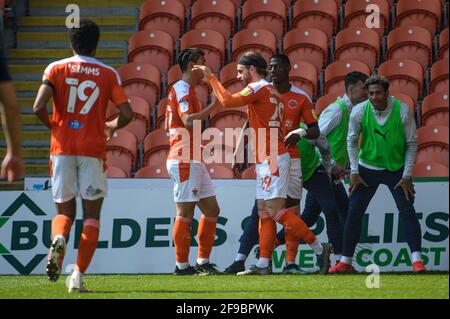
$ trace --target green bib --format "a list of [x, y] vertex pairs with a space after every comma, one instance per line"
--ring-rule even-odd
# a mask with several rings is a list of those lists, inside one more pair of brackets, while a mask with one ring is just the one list
[[348, 159], [347, 142], [347, 137], [349, 122], [349, 112], [347, 107], [345, 103], [341, 99], [337, 99], [335, 103], [336, 103], [341, 107], [342, 111], [342, 117], [340, 123], [326, 136], [331, 150], [331, 155], [332, 159], [336, 161], [341, 167], [345, 168], [347, 165], [349, 158]]
[[400, 110], [400, 101], [395, 98], [393, 108], [388, 118], [383, 126], [379, 125], [376, 120], [372, 110], [372, 103], [368, 100], [364, 107], [364, 114], [361, 122], [362, 136], [359, 157], [364, 163], [378, 167], [385, 168], [390, 171], [397, 171], [404, 165], [406, 149], [406, 141], [404, 133], [404, 127], [401, 119]]
[[[314, 146], [310, 144], [306, 138], [301, 138], [298, 144], [299, 151], [301, 156], [301, 169], [304, 182], [308, 180], [313, 174], [319, 164], [320, 160], [319, 155]], [[304, 128], [304, 123], [300, 124], [300, 128]]]

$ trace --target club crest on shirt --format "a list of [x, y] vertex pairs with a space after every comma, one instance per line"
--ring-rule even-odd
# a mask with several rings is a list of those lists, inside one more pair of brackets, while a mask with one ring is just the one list
[[289, 129], [293, 127], [293, 121], [291, 120], [286, 120], [285, 123], [285, 127]]
[[187, 97], [183, 97], [179, 102], [181, 112], [187, 112], [189, 108], [189, 105]]
[[289, 100], [288, 105], [291, 109], [295, 109], [296, 108], [298, 104], [296, 100]]

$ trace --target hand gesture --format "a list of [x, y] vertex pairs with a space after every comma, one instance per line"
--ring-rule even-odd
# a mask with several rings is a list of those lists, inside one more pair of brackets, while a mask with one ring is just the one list
[[414, 186], [411, 180], [409, 179], [402, 178], [396, 185], [394, 188], [395, 189], [399, 187], [400, 187], [403, 189], [405, 196], [408, 201], [411, 199], [414, 199], [415, 193]]
[[362, 178], [359, 174], [351, 174], [350, 179], [350, 184], [349, 188], [350, 192], [352, 192], [357, 189], [360, 185], [364, 185], [364, 186], [368, 187], [368, 185]]

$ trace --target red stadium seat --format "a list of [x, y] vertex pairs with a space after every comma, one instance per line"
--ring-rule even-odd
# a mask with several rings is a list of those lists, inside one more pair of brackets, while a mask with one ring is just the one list
[[413, 99], [409, 96], [403, 93], [390, 91], [390, 95], [394, 97], [407, 105], [413, 113], [415, 116], [416, 112], [416, 104]]
[[440, 0], [429, 0], [425, 1], [419, 0], [398, 0], [396, 15], [396, 26], [420, 26], [428, 30], [433, 35], [439, 30], [441, 22], [442, 14], [441, 4]]
[[[134, 114], [134, 118], [125, 128], [132, 133], [137, 137], [139, 142], [143, 140], [150, 129], [151, 113], [151, 108], [147, 102], [142, 98], [135, 96], [129, 96], [129, 102]], [[113, 104], [109, 102], [107, 116], [107, 120], [111, 120], [117, 117], [119, 113], [119, 109]]]
[[[377, 32], [381, 38], [389, 26], [390, 16], [390, 4], [385, 0], [352, 0], [350, 1], [346, 1], [345, 7], [344, 28], [353, 27], [367, 27], [366, 22], [368, 15], [373, 15], [374, 10], [373, 9], [368, 12], [365, 12], [369, 5], [374, 5], [378, 6], [380, 14], [380, 24], [379, 28], [373, 28], [373, 30]], [[369, 21], [373, 22], [372, 19]]]
[[448, 88], [447, 90], [431, 94], [424, 98], [422, 105], [422, 113], [421, 120], [422, 126], [435, 125], [449, 125], [449, 93]]
[[394, 59], [385, 62], [379, 66], [378, 74], [386, 77], [390, 82], [390, 91], [400, 92], [410, 96], [417, 103], [418, 99], [422, 92], [424, 74], [422, 66], [418, 63], [412, 60], [404, 59]]
[[247, 29], [236, 33], [233, 38], [232, 43], [232, 61], [238, 61], [241, 56], [246, 52], [251, 50], [259, 53], [268, 61], [272, 55], [274, 55], [277, 51], [277, 40], [274, 34], [268, 30], [260, 29]]
[[189, 8], [191, 5], [191, 0], [177, 0], [179, 1], [184, 5], [185, 9], [189, 9]]
[[414, 165], [412, 174], [414, 178], [420, 178], [441, 177], [449, 177], [449, 168], [442, 164], [429, 161], [424, 161], [426, 162], [417, 163]]
[[237, 79], [237, 63], [235, 62], [231, 62], [223, 67], [220, 72], [220, 80], [222, 84], [229, 92], [233, 94], [239, 92], [244, 89], [244, 87], [242, 83], [242, 81]]
[[334, 56], [335, 60], [357, 60], [362, 62], [369, 66], [372, 71], [378, 63], [380, 54], [380, 38], [377, 32], [371, 29], [360, 27], [349, 27], [339, 32], [336, 37], [335, 51]]
[[424, 28], [416, 26], [409, 26], [407, 27], [400, 27], [393, 30], [389, 33], [387, 40], [387, 59], [393, 59], [400, 58], [413, 60], [421, 64], [425, 71], [427, 65], [431, 63], [433, 40], [431, 34]]
[[297, 0], [294, 5], [293, 16], [292, 29], [316, 28], [326, 32], [328, 39], [337, 31], [338, 19], [338, 6], [335, 0]]
[[423, 126], [418, 129], [419, 148], [425, 147], [431, 145], [440, 145], [444, 147], [449, 148], [449, 126], [438, 125], [434, 126], [430, 125], [428, 126]]
[[138, 96], [143, 98], [151, 105], [155, 104], [159, 99], [161, 87], [161, 78], [160, 71], [154, 66], [150, 64], [138, 63], [130, 63], [119, 68], [118, 72], [122, 80], [122, 85], [126, 94], [129, 96]]
[[212, 179], [233, 179], [234, 177], [234, 173], [231, 169], [219, 164], [207, 164], [206, 167], [209, 174]]
[[233, 34], [235, 29], [236, 9], [234, 3], [230, 0], [223, 0], [219, 1], [213, 0], [198, 0], [192, 5], [191, 24], [191, 29], [210, 29], [219, 32], [227, 39]]
[[159, 69], [162, 74], [166, 73], [172, 64], [174, 48], [174, 40], [169, 33], [162, 31], [153, 30], [149, 31], [142, 31], [134, 33], [129, 40], [128, 61], [131, 62], [151, 64], [159, 68]]
[[146, 166], [137, 171], [134, 177], [135, 178], [165, 178], [163, 179], [169, 178], [169, 177], [165, 163], [164, 164], [158, 165], [152, 165]]
[[441, 31], [439, 38], [439, 59], [449, 59], [449, 26]]
[[125, 171], [120, 168], [111, 166], [108, 166], [106, 173], [108, 179], [109, 178], [125, 178], [129, 177]]
[[311, 99], [315, 100], [318, 92], [318, 74], [317, 70], [314, 65], [308, 62], [302, 61], [291, 61], [291, 71], [289, 75], [289, 81], [294, 85], [300, 88], [308, 94]]
[[211, 68], [213, 72], [218, 72], [223, 64], [225, 59], [226, 41], [222, 34], [213, 30], [195, 29], [188, 32], [183, 35], [180, 42], [180, 49], [182, 50], [188, 48], [195, 47], [203, 49], [205, 56], [205, 64]]
[[147, 135], [144, 141], [144, 149], [143, 166], [158, 164], [162, 164], [166, 162], [167, 156], [169, 149], [169, 138], [164, 130], [155, 130]]
[[442, 59], [433, 64], [431, 68], [430, 85], [430, 93], [433, 93], [445, 90], [448, 90], [449, 86], [449, 59]]
[[315, 106], [315, 110], [317, 114], [318, 115], [319, 115], [330, 105], [335, 102], [338, 98], [342, 98], [345, 93], [345, 92], [340, 93], [336, 92], [325, 95], [324, 95], [317, 100]]
[[165, 128], [165, 114], [167, 106], [167, 102], [168, 102], [167, 98], [163, 98], [165, 99], [161, 99], [157, 107], [157, 117], [155, 125], [155, 130], [160, 129], [164, 130]]
[[285, 3], [281, 0], [267, 0], [263, 1], [259, 0], [247, 0], [242, 6], [242, 29], [265, 29], [274, 33], [277, 38], [281, 38], [285, 31], [287, 26], [287, 9]]
[[430, 162], [439, 163], [449, 168], [449, 152], [448, 145], [444, 146], [443, 144], [427, 144], [423, 146], [419, 145], [416, 157], [416, 163], [426, 162]]
[[328, 39], [326, 33], [319, 29], [311, 28], [300, 29], [294, 29], [288, 32], [285, 36], [283, 42], [284, 53], [288, 56], [291, 61], [299, 60], [308, 62], [314, 65], [319, 72], [321, 71], [324, 65], [326, 65], [328, 57]]
[[137, 160], [137, 154], [138, 140], [134, 134], [125, 129], [120, 129], [115, 131], [112, 137], [106, 144], [107, 165], [108, 165], [120, 168], [127, 174], [128, 178], [132, 169], [135, 165]]
[[184, 30], [185, 12], [185, 8], [183, 4], [177, 0], [148, 0], [143, 3], [140, 8], [139, 21], [139, 30], [148, 30], [150, 31], [159, 30], [168, 32], [174, 39], [178, 39]]
[[[209, 84], [205, 81], [201, 80], [199, 84], [194, 89], [199, 100], [203, 105], [206, 105], [210, 95], [212, 93], [212, 89]], [[167, 84], [166, 95], [169, 92], [173, 84], [180, 80], [182, 76], [182, 74], [178, 64], [172, 67], [168, 72], [167, 77]]]
[[246, 105], [241, 108], [226, 108], [220, 106], [211, 113], [209, 123], [209, 127], [213, 127], [219, 129], [223, 132], [225, 132], [225, 128], [242, 128], [244, 124], [247, 119], [247, 115], [245, 111]]
[[241, 179], [256, 179], [257, 175], [256, 176], [255, 166], [253, 165], [249, 167], [242, 172]]
[[340, 60], [328, 65], [328, 66], [325, 70], [325, 77], [324, 94], [334, 93], [343, 94], [345, 91], [344, 79], [346, 74], [354, 71], [358, 71], [370, 76], [371, 72], [369, 67], [364, 63], [356, 60], [350, 61]]

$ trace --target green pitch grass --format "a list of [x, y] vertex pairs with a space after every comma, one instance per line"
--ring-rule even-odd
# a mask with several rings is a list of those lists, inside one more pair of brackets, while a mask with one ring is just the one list
[[45, 276], [0, 276], [0, 299], [19, 298], [41, 299], [68, 298], [129, 298], [196, 299], [207, 298], [211, 299], [272, 298], [278, 299], [287, 298], [291, 299], [306, 298], [330, 298], [334, 299], [349, 298], [443, 298], [449, 298], [449, 278], [448, 273], [432, 273], [423, 275], [403, 274], [381, 274], [380, 281], [380, 288], [367, 289], [365, 283], [367, 276], [363, 274], [351, 275], [306, 275], [238, 276], [219, 276], [177, 277], [173, 275], [88, 275], [84, 277], [87, 286], [95, 292], [87, 294], [68, 294], [65, 284], [66, 276], [62, 276], [57, 283], [49, 282]]

